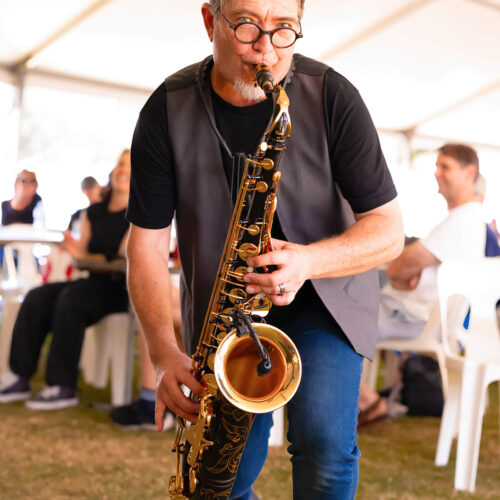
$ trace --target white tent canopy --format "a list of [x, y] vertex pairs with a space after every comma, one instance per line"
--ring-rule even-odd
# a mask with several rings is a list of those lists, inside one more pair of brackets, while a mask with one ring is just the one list
[[[0, 0], [0, 136], [0, 160], [6, 182], [0, 183], [0, 199], [11, 195], [10, 180], [21, 167], [36, 170], [53, 227], [63, 227], [69, 214], [86, 203], [78, 188], [81, 177], [91, 174], [104, 183], [118, 151], [129, 143], [140, 107], [164, 77], [212, 52], [201, 18], [201, 0], [48, 0]], [[464, 141], [480, 149], [481, 169], [489, 185], [485, 206], [487, 220], [500, 217], [500, 58], [500, 0], [307, 0], [302, 23], [304, 38], [297, 42], [295, 51], [324, 61], [353, 82], [360, 91], [380, 132], [383, 148], [399, 191], [407, 234], [424, 236], [446, 212], [445, 204], [437, 192], [432, 174], [434, 157], [426, 153], [446, 141]], [[66, 187], [54, 196], [49, 192], [55, 181]]]
[[[307, 0], [303, 21], [304, 38], [297, 43], [297, 51], [325, 61], [354, 82], [365, 98], [378, 130], [464, 141], [500, 148], [500, 15], [500, 0]], [[148, 94], [169, 74], [187, 64], [203, 58], [211, 49], [200, 15], [201, 1], [137, 0], [1, 0], [0, 5], [0, 78], [13, 81], [24, 75], [26, 84], [49, 78], [65, 85], [92, 82], [103, 89], [124, 90]]]

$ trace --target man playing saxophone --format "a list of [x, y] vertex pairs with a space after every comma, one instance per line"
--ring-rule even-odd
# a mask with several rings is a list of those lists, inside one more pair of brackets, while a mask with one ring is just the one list
[[[139, 117], [133, 140], [131, 191], [128, 213], [131, 229], [128, 247], [128, 285], [134, 306], [146, 337], [149, 353], [158, 375], [156, 419], [159, 429], [166, 406], [182, 418], [196, 423], [200, 404], [183, 395], [182, 384], [197, 396], [204, 392], [204, 382], [193, 375], [191, 354], [198, 338], [214, 281], [241, 173], [239, 153], [254, 154], [273, 111], [272, 103], [254, 83], [257, 64], [267, 64], [288, 95], [293, 133], [280, 160], [281, 178], [272, 230], [273, 250], [247, 259], [246, 292], [266, 294], [274, 305], [265, 321], [287, 333], [297, 347], [302, 360], [302, 381], [294, 397], [288, 404], [289, 436], [295, 499], [352, 499], [357, 488], [359, 451], [356, 444], [357, 409], [363, 356], [372, 356], [377, 334], [378, 282], [375, 267], [395, 258], [403, 248], [403, 231], [396, 191], [384, 160], [376, 132], [358, 91], [343, 77], [322, 63], [294, 54], [295, 42], [303, 36], [300, 22], [305, 0], [212, 0], [202, 6], [203, 22], [213, 46], [213, 55], [170, 76], [150, 97]], [[272, 415], [258, 413], [247, 439], [230, 499], [251, 499], [252, 485], [265, 462]], [[181, 265], [181, 287], [185, 353], [177, 348], [171, 315], [168, 261], [171, 224], [175, 217]], [[257, 272], [264, 267], [273, 272]]]

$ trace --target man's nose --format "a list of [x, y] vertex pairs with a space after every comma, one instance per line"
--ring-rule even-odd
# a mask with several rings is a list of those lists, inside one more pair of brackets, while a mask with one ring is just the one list
[[[275, 48], [271, 41], [271, 35], [268, 33], [264, 33], [253, 45], [254, 49], [264, 54], [275, 53]], [[267, 61], [271, 63], [273, 61]]]

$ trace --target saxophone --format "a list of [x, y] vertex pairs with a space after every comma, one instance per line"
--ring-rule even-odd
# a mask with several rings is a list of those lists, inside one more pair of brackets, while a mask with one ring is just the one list
[[192, 357], [194, 377], [205, 382], [206, 390], [199, 400], [200, 408], [197, 423], [189, 426], [184, 419], [177, 417], [177, 429], [172, 451], [176, 454], [176, 474], [170, 478], [169, 491], [171, 499], [221, 500], [229, 497], [246, 441], [256, 414], [270, 412], [286, 404], [294, 395], [301, 378], [301, 362], [297, 349], [287, 335], [277, 328], [265, 323], [263, 319], [273, 304], [265, 294], [248, 294], [245, 290], [244, 274], [249, 271], [246, 260], [252, 256], [271, 251], [271, 229], [277, 201], [276, 193], [281, 174], [278, 170], [280, 157], [285, 148], [285, 139], [291, 135], [291, 125], [288, 110], [289, 100], [282, 86], [274, 85], [270, 68], [259, 64], [256, 69], [256, 82], [275, 103], [272, 118], [255, 155], [247, 157], [223, 252], [197, 349]]

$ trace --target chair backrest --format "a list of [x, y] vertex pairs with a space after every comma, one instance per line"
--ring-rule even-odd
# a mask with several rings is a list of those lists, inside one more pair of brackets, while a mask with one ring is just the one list
[[[500, 257], [492, 257], [473, 261], [462, 261], [446, 262], [440, 265], [438, 272], [438, 289], [443, 339], [446, 354], [450, 356], [460, 356], [460, 347], [463, 347], [466, 358], [483, 363], [493, 359], [500, 361], [500, 337], [496, 313], [496, 305], [500, 297]], [[459, 338], [456, 333], [464, 319], [464, 307], [470, 306], [470, 314], [469, 327], [465, 335]], [[466, 303], [462, 300], [457, 303], [456, 296], [465, 297]]]

